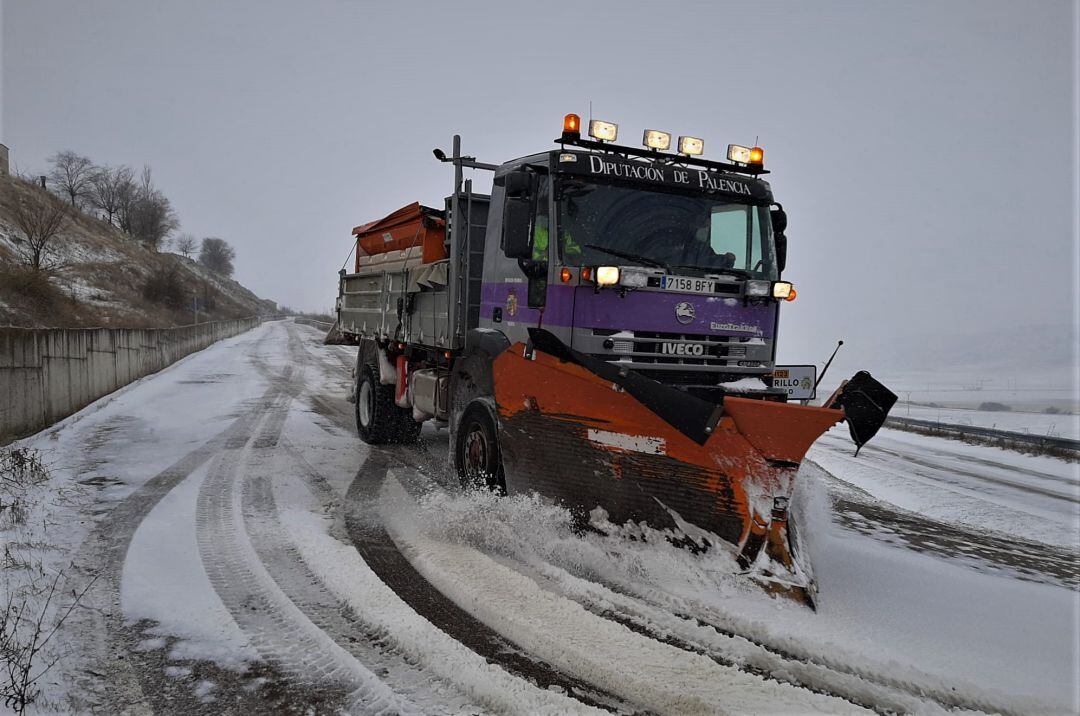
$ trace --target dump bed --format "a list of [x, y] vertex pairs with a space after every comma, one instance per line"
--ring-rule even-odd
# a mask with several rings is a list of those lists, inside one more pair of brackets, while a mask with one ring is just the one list
[[414, 202], [381, 219], [355, 227], [351, 232], [356, 238], [356, 271], [360, 272], [365, 258], [420, 247], [420, 258], [425, 263], [430, 263], [448, 258], [445, 245], [446, 233], [443, 212]]
[[[465, 333], [478, 322], [480, 275], [489, 198], [482, 195], [465, 194], [448, 198], [445, 213], [413, 203], [383, 218], [354, 228], [357, 245], [356, 272], [340, 276], [337, 310], [339, 329], [349, 339], [355, 341], [365, 337], [385, 341], [394, 341], [442, 350], [457, 349], [463, 347]], [[456, 208], [460, 221], [455, 223], [453, 215]]]

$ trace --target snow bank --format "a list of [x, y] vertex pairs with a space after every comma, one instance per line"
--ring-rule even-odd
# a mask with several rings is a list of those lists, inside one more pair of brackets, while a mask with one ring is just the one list
[[854, 458], [845, 429], [832, 429], [809, 452], [807, 456], [827, 472], [887, 503], [942, 521], [1073, 549], [1080, 543], [1080, 466], [1054, 458], [1029, 456], [999, 448], [966, 444], [962, 442], [885, 429]]

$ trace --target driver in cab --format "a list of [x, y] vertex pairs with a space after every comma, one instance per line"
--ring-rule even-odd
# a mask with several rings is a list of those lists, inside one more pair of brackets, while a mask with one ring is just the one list
[[691, 240], [685, 245], [681, 264], [705, 269], [712, 268], [734, 268], [736, 258], [733, 252], [718, 253], [711, 247], [711, 216], [707, 214], [698, 221]]

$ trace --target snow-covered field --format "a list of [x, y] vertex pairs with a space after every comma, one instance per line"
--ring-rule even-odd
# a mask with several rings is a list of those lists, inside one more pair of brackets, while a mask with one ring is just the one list
[[[842, 430], [833, 430], [814, 448], [802, 471], [798, 505], [820, 591], [817, 611], [768, 595], [736, 575], [726, 554], [692, 555], [648, 530], [625, 530], [593, 515], [600, 532], [577, 533], [568, 511], [537, 497], [462, 493], [446, 466], [446, 436], [427, 427], [419, 447], [370, 449], [356, 439], [346, 395], [355, 349], [320, 345], [318, 331], [279, 321], [218, 344], [111, 396], [21, 444], [40, 451], [53, 470], [52, 491], [39, 494], [36, 518], [49, 526], [24, 541], [44, 543], [48, 568], [69, 567], [68, 591], [93, 582], [85, 604], [59, 634], [62, 660], [45, 678], [45, 699], [57, 709], [180, 713], [198, 710], [435, 713], [808, 713], [981, 711], [1015, 713], [1077, 712], [1080, 620], [1080, 484], [1074, 464], [886, 430], [855, 459]], [[4, 569], [8, 589], [20, 577]]]

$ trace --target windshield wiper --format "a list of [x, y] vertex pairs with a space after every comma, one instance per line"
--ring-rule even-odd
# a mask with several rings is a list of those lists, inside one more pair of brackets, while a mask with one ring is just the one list
[[594, 244], [585, 244], [584, 247], [606, 253], [621, 258], [668, 270], [670, 269], [665, 263], [656, 259], [628, 252], [608, 248]]
[[708, 272], [724, 274], [748, 279], [753, 277], [752, 273], [746, 270], [734, 268], [723, 268], [703, 266], [693, 265], [674, 265], [672, 268], [694, 269]]

